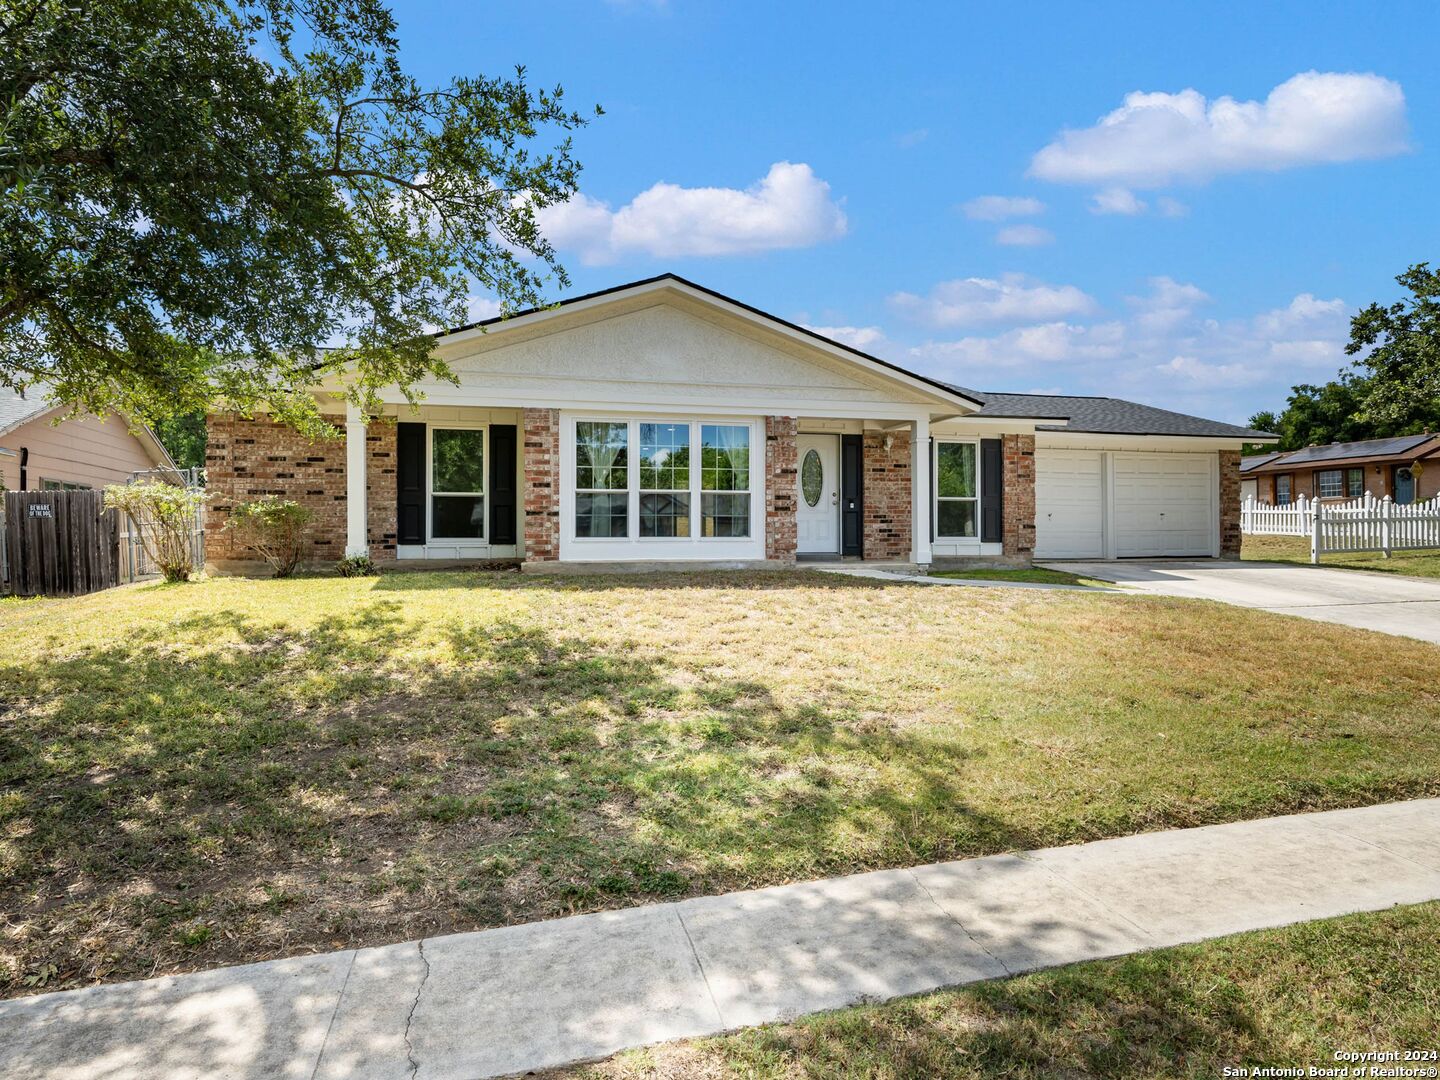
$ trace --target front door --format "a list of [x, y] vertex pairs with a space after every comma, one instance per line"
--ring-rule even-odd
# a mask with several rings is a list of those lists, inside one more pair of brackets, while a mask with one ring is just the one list
[[840, 550], [840, 436], [803, 434], [797, 436], [797, 552], [838, 554]]
[[1399, 505], [1409, 505], [1415, 500], [1415, 482], [1414, 469], [1403, 466], [1395, 469], [1395, 489], [1394, 502]]

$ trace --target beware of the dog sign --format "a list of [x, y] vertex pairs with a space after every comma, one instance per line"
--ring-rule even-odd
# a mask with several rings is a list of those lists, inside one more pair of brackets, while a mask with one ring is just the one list
[[34, 518], [53, 518], [53, 504], [47, 503], [35, 503], [28, 506], [28, 516]]

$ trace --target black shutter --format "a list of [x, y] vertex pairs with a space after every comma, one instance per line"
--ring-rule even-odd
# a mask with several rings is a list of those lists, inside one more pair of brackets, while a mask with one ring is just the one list
[[425, 544], [426, 424], [417, 422], [397, 423], [397, 523], [397, 545]]
[[863, 457], [862, 436], [857, 434], [841, 435], [842, 465], [842, 554], [848, 556], [863, 556]]
[[490, 425], [489, 497], [490, 509], [490, 544], [507, 545], [516, 544], [517, 492], [516, 470], [517, 430], [515, 425]]
[[1002, 439], [981, 439], [981, 541], [987, 543], [1002, 543], [1003, 513], [1003, 490]]

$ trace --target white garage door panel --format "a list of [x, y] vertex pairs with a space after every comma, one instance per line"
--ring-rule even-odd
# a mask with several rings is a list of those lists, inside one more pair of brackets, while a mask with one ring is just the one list
[[1214, 455], [1115, 453], [1113, 462], [1115, 547], [1118, 557], [1171, 556], [1210, 556], [1214, 554], [1215, 512], [1212, 499], [1215, 486]]
[[1036, 527], [1035, 556], [1045, 558], [1096, 558], [1104, 555], [1103, 504], [1103, 459], [1099, 451], [1037, 450], [1035, 455], [1036, 485]]

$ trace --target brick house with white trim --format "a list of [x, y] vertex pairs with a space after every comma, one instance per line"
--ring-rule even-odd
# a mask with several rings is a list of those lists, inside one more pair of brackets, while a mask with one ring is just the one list
[[274, 492], [312, 507], [311, 560], [321, 563], [356, 553], [411, 566], [434, 560], [517, 560], [527, 571], [606, 567], [788, 566], [812, 560], [853, 559], [921, 566], [983, 562], [1026, 564], [1033, 558], [1151, 556], [1234, 557], [1238, 554], [1238, 461], [1242, 443], [1274, 440], [1265, 433], [1113, 399], [978, 392], [921, 376], [677, 277], [665, 275], [438, 335], [435, 348], [459, 380], [421, 385], [425, 403], [413, 409], [395, 392], [378, 419], [334, 412], [342, 438], [311, 441], [269, 420], [216, 413], [209, 418], [207, 556], [217, 566], [246, 556], [219, 527], [235, 502]]

